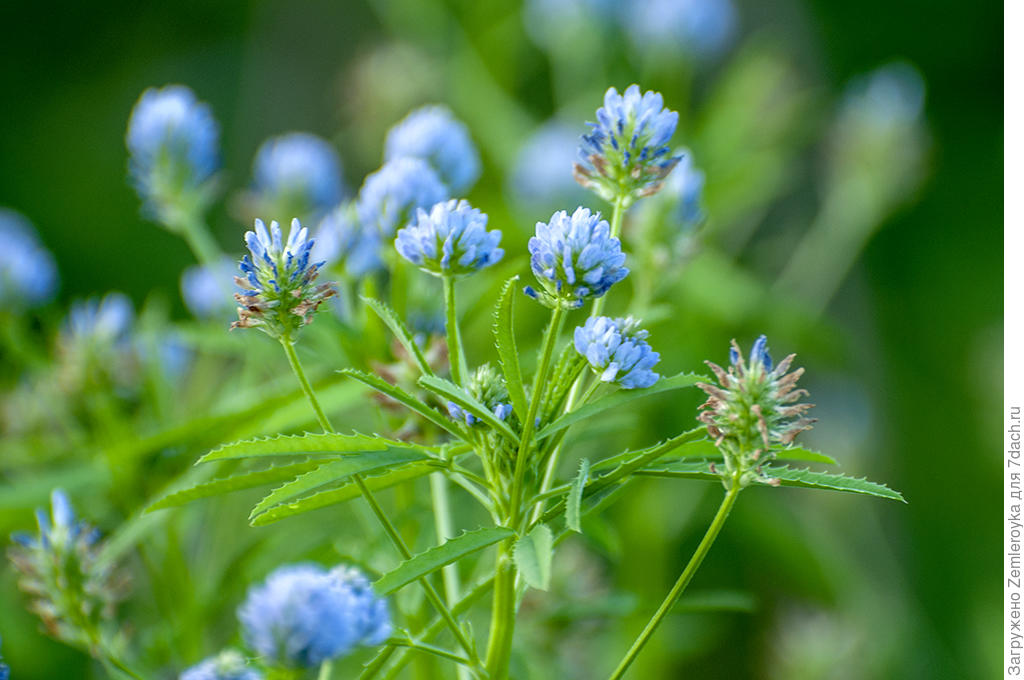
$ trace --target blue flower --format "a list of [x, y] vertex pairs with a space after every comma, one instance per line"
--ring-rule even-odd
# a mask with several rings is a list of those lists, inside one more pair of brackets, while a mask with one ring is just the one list
[[502, 235], [499, 230], [486, 231], [487, 215], [474, 208], [465, 200], [436, 203], [428, 212], [420, 208], [417, 212], [417, 221], [398, 231], [394, 246], [403, 257], [423, 270], [437, 276], [451, 275], [456, 276], [469, 274], [500, 261], [505, 253], [498, 245]]
[[367, 176], [360, 190], [357, 205], [357, 213], [364, 228], [375, 229], [383, 241], [391, 241], [397, 229], [408, 224], [418, 208], [428, 208], [448, 198], [448, 192], [436, 173], [424, 160], [416, 158], [400, 158], [388, 162], [378, 170]]
[[584, 325], [574, 330], [574, 345], [578, 353], [584, 357], [603, 382], [615, 383], [626, 389], [650, 387], [662, 377], [651, 370], [660, 359], [659, 353], [653, 351], [646, 341], [649, 332], [639, 329], [637, 321], [631, 318], [611, 318], [602, 316], [589, 318]]
[[705, 173], [694, 165], [692, 155], [688, 150], [684, 150], [679, 153], [681, 159], [679, 165], [669, 176], [666, 182], [665, 191], [675, 202], [674, 215], [682, 227], [694, 227], [704, 221], [705, 213], [701, 204], [705, 178]]
[[126, 136], [126, 143], [130, 156], [130, 173], [137, 191], [144, 201], [148, 210], [170, 226], [177, 227], [181, 214], [198, 211], [208, 200], [209, 189], [205, 185], [219, 166], [219, 128], [208, 106], [198, 101], [191, 90], [181, 85], [171, 85], [160, 89], [150, 88], [143, 93], [131, 113]]
[[325, 298], [335, 294], [330, 284], [314, 285], [315, 280], [324, 262], [311, 262], [311, 251], [314, 245], [313, 239], [308, 238], [308, 231], [297, 219], [293, 219], [287, 240], [283, 240], [279, 224], [272, 220], [269, 233], [262, 220], [256, 218], [254, 230], [245, 233], [245, 241], [250, 253], [242, 257], [239, 268], [243, 276], [235, 278], [235, 283], [243, 290], [234, 297], [239, 302], [238, 319], [231, 328], [257, 327], [275, 338], [290, 338], [293, 331], [311, 322], [313, 314]]
[[238, 651], [229, 649], [205, 660], [185, 671], [179, 676], [179, 680], [263, 680], [263, 675], [260, 671], [249, 667], [245, 658]]
[[180, 280], [180, 289], [185, 306], [197, 318], [203, 319], [228, 317], [233, 314], [235, 306], [232, 302], [232, 295], [237, 289], [230, 282], [238, 264], [226, 256], [213, 266], [203, 265], [193, 265], [185, 269]]
[[715, 55], [727, 45], [736, 28], [736, 8], [731, 0], [639, 0], [628, 5], [623, 17], [629, 36], [638, 48], [680, 49], [698, 57], [707, 57]]
[[375, 596], [369, 583], [357, 570], [346, 568], [339, 568], [329, 572], [317, 565], [301, 564], [281, 567], [271, 574], [264, 583], [250, 588], [245, 601], [238, 611], [245, 641], [253, 649], [273, 663], [289, 667], [312, 667], [346, 654], [358, 644], [374, 645], [381, 643], [390, 634], [391, 626], [386, 602]]
[[343, 192], [342, 167], [334, 148], [326, 141], [312, 134], [293, 132], [266, 140], [258, 150], [254, 162], [254, 176], [261, 209], [276, 218], [285, 218], [293, 215], [318, 216], [333, 208], [341, 199]]
[[582, 306], [584, 298], [603, 296], [612, 285], [625, 278], [629, 270], [624, 266], [625, 258], [619, 239], [611, 236], [608, 221], [602, 220], [599, 213], [593, 213], [580, 206], [571, 217], [564, 211], [556, 211], [548, 223], [537, 222], [536, 235], [529, 240], [528, 246], [531, 257], [531, 268], [545, 290], [540, 292], [528, 286], [524, 292], [550, 306], [576, 308]]
[[380, 256], [381, 242], [380, 235], [376, 229], [367, 229], [360, 223], [354, 203], [346, 203], [335, 208], [321, 220], [316, 233], [315, 245], [311, 254], [315, 261], [324, 261], [328, 268], [339, 264], [350, 277], [359, 278], [383, 268], [384, 264]]
[[121, 343], [126, 340], [132, 328], [134, 317], [133, 305], [125, 293], [113, 292], [106, 295], [101, 299], [93, 298], [72, 303], [67, 318], [64, 332], [69, 341], [103, 346]]
[[390, 130], [387, 136], [385, 147], [385, 160], [389, 161], [404, 157], [420, 158], [428, 162], [437, 172], [441, 179], [454, 194], [463, 194], [471, 188], [480, 175], [480, 159], [466, 126], [454, 117], [450, 110], [442, 106], [426, 106], [412, 112]]
[[535, 130], [520, 148], [513, 171], [509, 176], [509, 189], [516, 197], [529, 205], [550, 210], [566, 204], [579, 204], [587, 198], [586, 192], [573, 178], [572, 169], [577, 149], [579, 136], [575, 127], [559, 120], [550, 120]]
[[604, 97], [604, 106], [596, 111], [597, 123], [589, 123], [592, 132], [583, 135], [574, 170], [577, 181], [609, 201], [623, 200], [628, 204], [639, 198], [654, 194], [661, 188], [662, 182], [680, 160], [679, 156], [673, 156], [667, 143], [674, 133], [678, 119], [678, 113], [663, 108], [663, 96], [650, 90], [641, 95], [638, 85], [631, 85], [621, 96], [615, 88], [609, 88]]
[[52, 256], [39, 241], [31, 224], [22, 215], [10, 210], [0, 209], [0, 240], [3, 244], [0, 254], [0, 302], [7, 306], [35, 306], [51, 300], [57, 288], [58, 278], [56, 266]]

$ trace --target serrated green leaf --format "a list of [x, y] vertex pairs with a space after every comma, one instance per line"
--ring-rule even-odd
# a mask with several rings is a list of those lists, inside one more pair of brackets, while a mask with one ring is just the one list
[[506, 423], [498, 418], [484, 405], [462, 388], [447, 380], [436, 376], [423, 376], [418, 380], [418, 384], [445, 399], [452, 401], [479, 419], [485, 422], [495, 430], [501, 434], [514, 444], [518, 442], [518, 437]]
[[800, 446], [795, 446], [787, 448], [773, 451], [776, 460], [789, 461], [814, 462], [833, 465], [838, 464], [835, 460], [829, 456], [820, 452]]
[[529, 586], [542, 590], [548, 590], [550, 583], [553, 552], [553, 538], [551, 530], [544, 524], [537, 524], [527, 535], [522, 537], [516, 542], [514, 550], [514, 559], [518, 569], [524, 580]]
[[512, 530], [502, 527], [490, 527], [464, 533], [428, 550], [415, 555], [404, 561], [391, 571], [385, 574], [374, 583], [374, 589], [380, 595], [387, 595], [416, 580], [422, 578], [447, 565], [514, 535]]
[[456, 425], [449, 419], [433, 409], [421, 400], [395, 385], [389, 383], [378, 376], [355, 369], [347, 368], [339, 371], [369, 386], [399, 402], [418, 414], [459, 438], [464, 440], [464, 435]]
[[376, 435], [324, 433], [306, 433], [301, 435], [283, 435], [245, 440], [223, 445], [206, 454], [198, 460], [196, 464], [219, 460], [273, 456], [319, 454], [343, 454], [357, 452], [382, 450], [403, 443], [391, 441]]
[[590, 470], [590, 464], [588, 459], [582, 458], [580, 463], [577, 474], [570, 488], [566, 502], [566, 526], [577, 533], [582, 533], [581, 527], [580, 508], [584, 488], [587, 482]]
[[[766, 478], [778, 479], [781, 485], [808, 488], [815, 488], [863, 494], [905, 502], [903, 495], [883, 484], [871, 482], [863, 478], [855, 478], [841, 474], [820, 472], [807, 469], [796, 469], [785, 466], [764, 466], [762, 470]], [[696, 479], [719, 482], [722, 477], [709, 471], [707, 462], [678, 462], [642, 468], [637, 471], [638, 475]], [[763, 486], [769, 482], [756, 481]]]
[[330, 483], [345, 480], [354, 475], [379, 471], [425, 460], [428, 456], [413, 450], [390, 449], [383, 451], [371, 451], [347, 455], [343, 459], [323, 463], [314, 469], [273, 490], [254, 507], [250, 514], [250, 520], [261, 514], [271, 507], [278, 505], [302, 494]]
[[[361, 489], [353, 482], [340, 487], [318, 492], [297, 500], [276, 506], [250, 520], [250, 526], [263, 526], [291, 517], [315, 510], [347, 502], [361, 496]], [[414, 465], [385, 473], [379, 476], [363, 478], [364, 484], [372, 491], [377, 491], [425, 476], [436, 470], [436, 467], [429, 465]]]
[[316, 460], [276, 466], [264, 469], [241, 473], [202, 482], [167, 494], [148, 507], [144, 512], [148, 512], [173, 507], [179, 507], [193, 501], [241, 490], [253, 488], [293, 478], [314, 469], [322, 464], [323, 460]]
[[708, 377], [692, 373], [681, 373], [668, 378], [663, 378], [649, 388], [633, 389], [620, 389], [613, 393], [565, 414], [547, 425], [536, 434], [536, 439], [542, 439], [560, 431], [578, 422], [602, 412], [622, 405], [638, 398], [666, 391], [692, 386], [701, 381], [708, 381]]
[[423, 375], [434, 375], [433, 371], [411, 333], [398, 316], [396, 312], [383, 302], [375, 298], [369, 297], [363, 297], [362, 299], [391, 331], [409, 355], [413, 358]]
[[519, 276], [510, 277], [504, 284], [494, 313], [493, 332], [500, 363], [513, 408], [521, 420], [525, 418], [528, 408], [528, 403], [522, 377], [514, 331], [514, 304]]

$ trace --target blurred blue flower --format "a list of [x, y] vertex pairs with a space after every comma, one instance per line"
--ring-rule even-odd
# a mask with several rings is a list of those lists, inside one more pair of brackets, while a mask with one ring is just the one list
[[257, 151], [253, 167], [256, 190], [260, 200], [260, 208], [274, 217], [284, 219], [299, 215], [305, 217], [320, 216], [340, 202], [344, 190], [341, 163], [332, 145], [319, 137], [308, 133], [294, 132], [267, 139]]
[[642, 50], [652, 47], [667, 49], [680, 49], [698, 57], [712, 56], [720, 52], [733, 36], [736, 26], [736, 8], [731, 0], [636, 0], [623, 6], [623, 22], [629, 36], [636, 47]]
[[386, 602], [374, 595], [368, 581], [357, 570], [344, 568], [327, 571], [318, 565], [301, 564], [281, 567], [271, 574], [264, 583], [250, 588], [245, 601], [238, 611], [245, 641], [253, 649], [272, 662], [287, 667], [312, 667], [347, 653], [355, 646], [361, 644], [372, 645], [381, 643], [390, 633], [391, 627]]
[[588, 197], [584, 190], [573, 178], [572, 170], [578, 146], [579, 135], [575, 127], [564, 122], [552, 119], [537, 128], [520, 148], [512, 171], [509, 176], [509, 190], [521, 201], [529, 205], [552, 210], [561, 205], [570, 204], [579, 204]]
[[126, 136], [126, 143], [130, 156], [130, 173], [134, 184], [147, 209], [169, 226], [178, 227], [176, 220], [184, 213], [194, 212], [202, 207], [208, 199], [208, 191], [204, 186], [219, 166], [219, 128], [208, 106], [198, 101], [191, 90], [181, 85], [171, 85], [160, 89], [150, 88], [144, 92], [132, 110]]
[[9, 307], [34, 306], [42, 304], [50, 300], [56, 292], [58, 277], [56, 266], [52, 256], [39, 241], [34, 229], [27, 219], [12, 210], [0, 209], [0, 240], [5, 245], [0, 252], [0, 302]]
[[65, 327], [65, 333], [69, 341], [83, 343], [90, 343], [98, 345], [112, 345], [126, 341], [134, 323], [134, 312], [132, 302], [125, 294], [118, 292], [110, 292], [101, 299], [91, 298], [74, 302], [69, 309]]
[[589, 123], [592, 132], [583, 135], [574, 170], [576, 180], [608, 201], [623, 200], [628, 204], [642, 197], [652, 195], [660, 189], [664, 179], [681, 159], [677, 156], [673, 156], [667, 143], [674, 133], [678, 119], [678, 113], [663, 108], [663, 97], [650, 90], [642, 94], [635, 84], [628, 87], [621, 96], [615, 88], [609, 88], [604, 97], [604, 106], [596, 111], [597, 123]]
[[383, 268], [384, 264], [380, 256], [381, 240], [378, 230], [364, 228], [359, 220], [354, 203], [345, 203], [335, 208], [322, 219], [317, 229], [314, 247], [310, 256], [316, 261], [324, 261], [327, 267], [341, 265], [349, 276], [358, 278]]
[[505, 253], [498, 245], [502, 235], [499, 230], [486, 231], [487, 215], [474, 208], [465, 200], [458, 201], [454, 200], [436, 203], [428, 212], [421, 208], [417, 212], [417, 220], [397, 232], [395, 247], [402, 256], [425, 271], [437, 276], [452, 275], [456, 276], [469, 274], [500, 261]]
[[[0, 680], [10, 680], [10, 670], [8, 665], [2, 662], [2, 656], [0, 656]], [[1, 640], [0, 644], [2, 644]]]
[[660, 375], [651, 370], [660, 359], [659, 353], [653, 351], [646, 341], [649, 332], [639, 329], [639, 322], [631, 318], [611, 318], [602, 316], [589, 318], [582, 327], [577, 327], [574, 332], [574, 345], [578, 353], [586, 358], [591, 367], [603, 382], [616, 383], [627, 389], [650, 387], [660, 379]]
[[179, 680], [263, 680], [263, 674], [257, 670], [249, 667], [243, 655], [237, 651], [229, 649], [205, 660], [185, 671], [179, 676]]
[[[579, 48], [582, 40], [592, 35], [599, 40], [605, 32], [600, 29], [612, 25], [618, 18], [617, 0], [525, 0], [523, 11], [524, 27], [528, 36], [539, 46], [552, 51], [558, 51], [568, 48]], [[566, 39], [571, 35], [572, 39]]]
[[191, 265], [183, 271], [180, 282], [180, 289], [185, 306], [198, 319], [227, 318], [234, 314], [235, 306], [232, 296], [238, 290], [231, 282], [238, 264], [230, 258], [224, 257], [213, 266], [203, 265]]
[[428, 208], [448, 198], [448, 192], [435, 171], [424, 160], [416, 158], [401, 158], [386, 162], [381, 168], [367, 176], [360, 191], [357, 203], [357, 212], [363, 228], [375, 229], [383, 241], [391, 242], [397, 230], [410, 222], [417, 208]]
[[235, 277], [235, 283], [243, 290], [236, 295], [239, 319], [231, 327], [236, 328], [256, 327], [276, 338], [290, 338], [292, 332], [312, 321], [312, 316], [323, 300], [335, 293], [329, 284], [313, 285], [323, 262], [311, 262], [311, 251], [314, 245], [313, 239], [308, 238], [308, 230], [293, 218], [287, 239], [283, 240], [279, 224], [272, 220], [269, 233], [262, 220], [256, 218], [253, 231], [246, 232], [245, 241], [249, 252], [238, 265], [243, 277]]
[[603, 296], [611, 286], [626, 277], [629, 271], [624, 265], [625, 259], [619, 239], [610, 236], [610, 225], [598, 214], [580, 206], [571, 217], [564, 211], [556, 211], [548, 223], [537, 222], [536, 235], [529, 240], [528, 246], [531, 257], [531, 268], [544, 290], [538, 291], [528, 286], [524, 292], [550, 306], [576, 308], [582, 306], [584, 298]]
[[674, 217], [682, 227], [691, 228], [703, 222], [706, 216], [702, 206], [702, 197], [705, 180], [705, 173], [694, 165], [692, 154], [686, 149], [679, 152], [681, 159], [675, 170], [670, 174], [665, 183], [665, 192], [674, 203]]
[[466, 127], [447, 107], [433, 105], [420, 108], [410, 113], [388, 132], [385, 147], [385, 160], [389, 161], [404, 157], [420, 158], [428, 162], [437, 172], [452, 194], [463, 194], [473, 186], [480, 174], [480, 158]]

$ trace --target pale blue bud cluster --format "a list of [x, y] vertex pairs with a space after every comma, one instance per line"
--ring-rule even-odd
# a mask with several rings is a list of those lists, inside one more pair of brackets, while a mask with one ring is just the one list
[[420, 158], [429, 163], [436, 171], [441, 179], [453, 194], [464, 194], [473, 186], [480, 174], [480, 159], [466, 126], [454, 117], [447, 107], [433, 105], [423, 107], [412, 112], [390, 130], [387, 136], [385, 147], [385, 160], [390, 161], [402, 158]]
[[256, 669], [249, 667], [244, 656], [237, 651], [229, 649], [205, 660], [185, 671], [179, 676], [179, 680], [263, 680], [263, 674]]
[[42, 304], [50, 300], [56, 291], [58, 280], [57, 269], [52, 255], [39, 241], [36, 233], [29, 221], [20, 214], [10, 210], [0, 209], [0, 239], [4, 246], [0, 251], [0, 301], [5, 305], [15, 307], [30, 307]]
[[421, 268], [425, 272], [438, 276], [459, 276], [469, 274], [500, 261], [505, 253], [499, 246], [502, 235], [500, 230], [487, 231], [487, 215], [474, 208], [465, 200], [453, 200], [436, 204], [428, 211], [418, 208], [416, 221], [399, 230], [395, 242], [396, 249], [405, 259]]
[[185, 306], [196, 318], [203, 319], [231, 317], [236, 306], [231, 302], [231, 294], [236, 291], [235, 287], [230, 283], [238, 265], [234, 260], [225, 257], [211, 265], [191, 265], [183, 271], [180, 281], [180, 289]]
[[357, 212], [362, 228], [375, 231], [384, 243], [394, 238], [396, 230], [409, 222], [418, 208], [428, 208], [448, 198], [448, 191], [436, 173], [426, 161], [418, 158], [399, 158], [388, 162], [379, 169], [366, 177], [357, 201]]
[[602, 382], [617, 384], [626, 389], [650, 387], [660, 379], [661, 375], [651, 370], [659, 362], [660, 354], [652, 350], [646, 340], [649, 332], [639, 329], [637, 321], [631, 318], [611, 318], [603, 316], [589, 318], [582, 327], [577, 327], [574, 332], [574, 347], [587, 361]]
[[327, 214], [321, 221], [318, 227], [312, 257], [315, 261], [323, 261], [327, 267], [339, 266], [351, 277], [358, 278], [383, 268], [384, 264], [380, 254], [381, 237], [377, 229], [362, 229], [354, 203], [344, 203]]
[[[256, 190], [262, 205], [269, 210], [288, 210], [287, 218], [297, 214], [308, 216], [320, 215], [332, 208], [342, 199], [343, 190], [342, 166], [336, 151], [326, 140], [308, 133], [294, 132], [269, 139], [262, 144], [255, 157], [253, 169]], [[283, 214], [276, 217], [287, 217]]]

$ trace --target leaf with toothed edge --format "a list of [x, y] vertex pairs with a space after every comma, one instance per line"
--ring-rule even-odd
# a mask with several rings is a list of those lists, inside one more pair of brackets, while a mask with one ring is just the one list
[[240, 473], [202, 482], [195, 485], [168, 493], [146, 508], [147, 513], [162, 509], [182, 506], [194, 501], [283, 481], [290, 479], [314, 469], [323, 463], [323, 459], [275, 466], [264, 469]]
[[566, 501], [566, 526], [577, 533], [582, 533], [581, 527], [580, 506], [582, 499], [583, 491], [588, 479], [590, 470], [590, 461], [584, 457], [580, 462], [577, 474], [568, 493]]
[[448, 540], [444, 543], [412, 556], [384, 575], [374, 583], [374, 590], [381, 596], [391, 594], [407, 584], [429, 575], [445, 566], [514, 535], [513, 530], [503, 527], [491, 527], [469, 531]]
[[457, 425], [451, 420], [401, 388], [386, 381], [378, 376], [355, 369], [347, 368], [339, 371], [373, 388], [407, 407], [460, 439], [464, 440], [465, 436]]
[[537, 524], [527, 535], [519, 538], [515, 545], [513, 556], [517, 567], [525, 582], [530, 586], [540, 590], [549, 590], [553, 555], [553, 536], [549, 527], [544, 524]]
[[385, 303], [373, 297], [361, 297], [362, 301], [368, 305], [391, 331], [399, 342], [416, 363], [423, 375], [430, 375], [434, 374], [414, 337], [392, 308]]
[[528, 409], [528, 404], [523, 382], [514, 332], [514, 301], [517, 296], [519, 275], [509, 278], [504, 284], [495, 310], [492, 328], [500, 364], [505, 378], [510, 400], [516, 413], [522, 421], [525, 417]]
[[219, 460], [275, 456], [321, 454], [344, 454], [356, 452], [383, 450], [392, 446], [406, 448], [420, 448], [416, 445], [390, 440], [377, 435], [325, 433], [307, 433], [300, 435], [279, 435], [240, 441], [223, 445], [206, 454], [198, 460], [196, 464]]
[[453, 402], [490, 426], [514, 444], [518, 442], [518, 437], [506, 423], [500, 419], [484, 405], [462, 388], [447, 380], [434, 376], [423, 376], [416, 382], [426, 389], [443, 398]]

